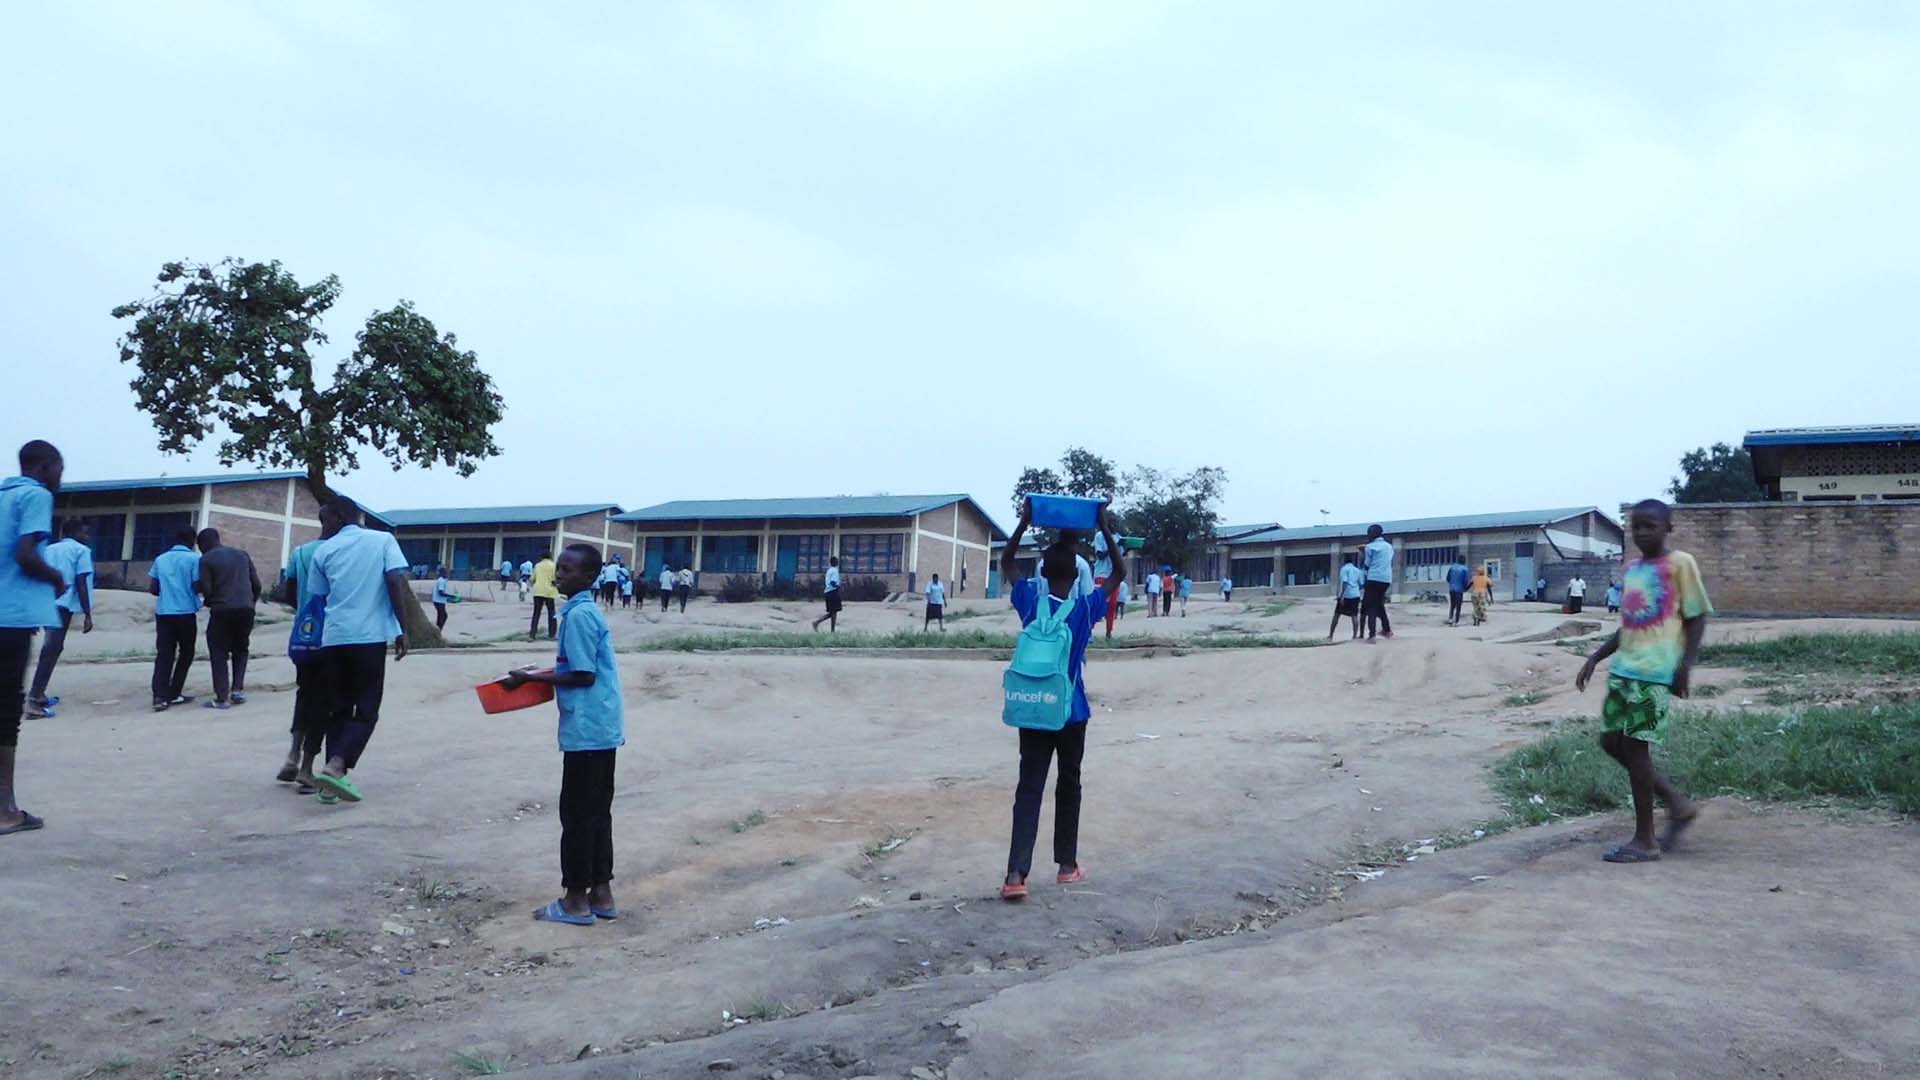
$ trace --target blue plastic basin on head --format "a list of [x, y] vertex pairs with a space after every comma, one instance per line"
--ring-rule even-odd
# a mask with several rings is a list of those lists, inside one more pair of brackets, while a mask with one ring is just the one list
[[1036, 494], [1029, 496], [1032, 506], [1032, 523], [1041, 527], [1091, 530], [1098, 530], [1101, 500], [1060, 495]]

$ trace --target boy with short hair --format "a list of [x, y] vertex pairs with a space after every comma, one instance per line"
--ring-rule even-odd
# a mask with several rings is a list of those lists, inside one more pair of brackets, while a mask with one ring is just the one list
[[1220, 583], [1222, 598], [1223, 603], [1231, 603], [1231, 599], [1234, 586], [1234, 580], [1229, 576], [1223, 576]]
[[150, 569], [149, 593], [155, 597], [156, 654], [151, 685], [153, 711], [158, 712], [194, 701], [194, 697], [183, 693], [195, 656], [198, 633], [197, 613], [201, 605], [200, 556], [193, 549], [198, 537], [191, 525], [175, 530], [173, 546], [155, 558]]
[[1060, 762], [1055, 794], [1054, 858], [1059, 867], [1056, 879], [1062, 885], [1084, 882], [1087, 876], [1076, 855], [1081, 799], [1080, 773], [1090, 712], [1083, 679], [1084, 661], [1095, 623], [1104, 617], [1111, 596], [1118, 591], [1127, 574], [1126, 558], [1114, 538], [1110, 513], [1103, 504], [1099, 518], [1115, 563], [1104, 584], [1090, 594], [1081, 591], [1072, 548], [1057, 544], [1044, 552], [1038, 578], [1019, 578], [1016, 564], [1021, 538], [1031, 523], [1031, 503], [1023, 503], [1019, 524], [1002, 554], [1001, 580], [1011, 582], [1010, 599], [1024, 626], [1038, 617], [1041, 602], [1051, 604], [1050, 612], [1072, 604], [1065, 621], [1072, 637], [1068, 673], [1075, 687], [1066, 725], [1058, 731], [1019, 728], [1020, 769], [1013, 810], [1012, 833], [1007, 873], [999, 896], [1008, 902], [1025, 898], [1047, 774], [1056, 755]]
[[26, 716], [37, 719], [51, 718], [59, 697], [46, 694], [53, 671], [64, 650], [64, 643], [76, 613], [83, 616], [82, 634], [91, 633], [95, 626], [91, 613], [93, 564], [88, 543], [88, 526], [82, 518], [69, 517], [62, 525], [62, 539], [46, 546], [44, 561], [60, 573], [66, 585], [55, 601], [57, 621], [46, 628], [40, 654], [27, 698]]
[[1462, 616], [1463, 600], [1474, 573], [1456, 553], [1456, 557], [1446, 569], [1445, 576], [1449, 594], [1449, 608], [1445, 625], [1457, 627]]
[[60, 487], [65, 462], [57, 449], [43, 440], [31, 440], [19, 450], [20, 475], [0, 481], [0, 837], [43, 829], [45, 821], [18, 806], [15, 791], [15, 765], [25, 695], [28, 658], [33, 634], [55, 620], [55, 600], [66, 583], [60, 572], [45, 562], [46, 537], [51, 533], [54, 495]]
[[[1583, 692], [1600, 662], [1612, 656], [1602, 710], [1601, 747], [1629, 772], [1637, 826], [1632, 839], [1605, 852], [1603, 860], [1617, 864], [1658, 861], [1663, 851], [1670, 851], [1698, 815], [1698, 808], [1663, 776], [1653, 764], [1650, 745], [1665, 743], [1671, 697], [1689, 697], [1690, 677], [1712, 608], [1693, 556], [1667, 547], [1672, 527], [1670, 507], [1652, 498], [1633, 506], [1628, 528], [1641, 555], [1625, 569], [1620, 629], [1588, 659], [1575, 680]], [[1654, 796], [1659, 795], [1669, 810], [1669, 827], [1656, 843], [1654, 828]]]
[[1387, 609], [1387, 602], [1393, 580], [1394, 547], [1384, 536], [1383, 526], [1374, 523], [1367, 531], [1368, 542], [1363, 549], [1365, 577], [1361, 607], [1367, 629], [1368, 643], [1377, 643], [1376, 630], [1378, 635], [1391, 639], [1393, 635]]
[[1188, 605], [1193, 589], [1193, 581], [1190, 576], [1183, 573], [1177, 576], [1178, 597], [1180, 602], [1180, 617], [1186, 617]]
[[448, 605], [453, 599], [445, 565], [436, 566], [436, 579], [433, 587], [432, 602], [435, 612], [436, 629], [444, 630], [448, 617]]
[[1617, 614], [1620, 608], [1621, 596], [1621, 588], [1618, 581], [1610, 581], [1605, 597], [1606, 610], [1608, 614]]
[[673, 594], [675, 578], [674, 571], [670, 565], [663, 564], [660, 573], [657, 585], [659, 590], [660, 610], [663, 614], [668, 612]]
[[822, 622], [828, 622], [830, 632], [837, 632], [837, 617], [842, 609], [841, 580], [838, 556], [829, 556], [829, 564], [825, 574], [823, 595], [826, 609], [825, 614], [812, 622], [812, 629], [816, 632]]
[[529, 627], [528, 641], [535, 640], [542, 610], [546, 611], [546, 623], [549, 640], [554, 640], [557, 632], [556, 605], [560, 595], [555, 583], [556, 565], [550, 552], [543, 552], [533, 571], [532, 593], [533, 601]]
[[564, 895], [532, 913], [537, 920], [584, 926], [621, 917], [610, 888], [613, 875], [612, 814], [617, 748], [624, 745], [623, 697], [609, 625], [595, 601], [594, 585], [602, 571], [600, 552], [588, 544], [568, 544], [556, 565], [555, 583], [569, 598], [562, 610], [555, 667], [551, 672], [524, 669], [512, 671], [502, 680], [510, 689], [533, 680], [553, 685], [559, 715], [558, 742], [564, 761], [558, 810], [561, 826], [561, 860]]
[[1361, 605], [1365, 576], [1360, 567], [1361, 558], [1360, 554], [1351, 554], [1340, 569], [1338, 582], [1336, 586], [1336, 607], [1330, 626], [1328, 640], [1333, 640], [1340, 618], [1351, 617], [1353, 629], [1352, 639], [1358, 639], [1361, 634]]
[[1155, 571], [1146, 575], [1146, 593], [1148, 618], [1157, 618], [1162, 586], [1161, 576]]
[[923, 633], [926, 632], [931, 622], [936, 620], [940, 622], [943, 634], [945, 630], [944, 620], [945, 588], [940, 579], [936, 572], [932, 577], [926, 592], [926, 610], [923, 622]]

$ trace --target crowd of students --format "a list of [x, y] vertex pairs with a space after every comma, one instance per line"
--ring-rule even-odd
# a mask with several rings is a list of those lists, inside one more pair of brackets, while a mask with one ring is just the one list
[[[402, 614], [410, 600], [408, 564], [392, 534], [363, 528], [354, 502], [335, 496], [320, 507], [321, 537], [295, 548], [280, 598], [298, 611], [289, 645], [298, 667], [289, 750], [277, 778], [328, 804], [364, 798], [352, 776], [378, 724], [389, 652], [397, 663], [409, 654]], [[1054, 711], [1045, 723], [1020, 724], [1009, 855], [999, 896], [1013, 902], [1027, 896], [1044, 788], [1057, 765], [1052, 856], [1059, 885], [1087, 881], [1078, 846], [1086, 733], [1091, 716], [1083, 669], [1092, 634], [1127, 589], [1127, 561], [1103, 509], [1096, 548], [1099, 574], [1093, 578], [1070, 533], [1045, 548], [1035, 577], [1019, 576], [1015, 556], [1032, 517], [1025, 506], [1000, 568], [1024, 631], [1007, 676], [1007, 719], [1036, 700]], [[621, 681], [603, 606], [630, 595], [632, 573], [587, 544], [573, 544], [525, 572], [535, 603], [531, 636], [544, 606], [557, 650], [552, 668], [516, 667], [501, 680], [510, 686], [536, 680], [554, 686], [562, 767], [559, 807], [562, 896], [535, 911], [536, 919], [583, 926], [621, 917], [613, 896], [612, 808], [617, 751], [625, 742]], [[1643, 863], [1659, 859], [1694, 821], [1698, 809], [1653, 764], [1649, 749], [1667, 738], [1671, 699], [1685, 696], [1711, 607], [1693, 558], [1667, 546], [1672, 521], [1666, 504], [1650, 499], [1632, 508], [1629, 528], [1641, 556], [1627, 564], [1617, 599], [1623, 609], [1618, 631], [1584, 663], [1575, 682], [1584, 691], [1601, 661], [1612, 657], [1603, 704], [1601, 747], [1628, 772], [1635, 809], [1635, 835], [1603, 854], [1610, 863]], [[43, 829], [45, 821], [18, 806], [15, 780], [22, 717], [48, 718], [59, 700], [45, 692], [73, 615], [91, 630], [91, 565], [83, 532], [72, 526], [51, 544], [52, 502], [64, 469], [58, 449], [37, 439], [19, 450], [21, 474], [0, 483], [0, 836]], [[244, 704], [247, 647], [261, 584], [245, 550], [223, 546], [212, 529], [179, 540], [155, 562], [150, 590], [156, 598], [155, 710], [186, 705], [181, 672], [193, 659], [195, 615], [203, 601], [211, 610], [207, 634], [215, 668], [213, 709]], [[1393, 635], [1383, 607], [1394, 551], [1375, 525], [1366, 546], [1341, 570], [1337, 613], [1366, 623], [1369, 638]], [[1045, 652], [1051, 642], [1063, 695], [1030, 695], [1013, 690], [1028, 643]], [[1484, 568], [1464, 576], [1458, 562], [1447, 573], [1450, 592], [1472, 594], [1477, 622], [1492, 589]], [[1164, 618], [1182, 585], [1168, 571], [1148, 578]], [[662, 569], [661, 592], [685, 598], [692, 585], [690, 570]], [[946, 589], [936, 578], [927, 592], [927, 624], [943, 616]], [[36, 633], [49, 637], [30, 689], [26, 662]], [[838, 559], [828, 566], [828, 621], [838, 615]], [[1667, 830], [1654, 833], [1655, 796], [1670, 808]], [[443, 577], [436, 581], [436, 605], [452, 600]], [[1455, 598], [1447, 621], [1457, 625], [1462, 607]], [[557, 614], [545, 592], [566, 599]]]

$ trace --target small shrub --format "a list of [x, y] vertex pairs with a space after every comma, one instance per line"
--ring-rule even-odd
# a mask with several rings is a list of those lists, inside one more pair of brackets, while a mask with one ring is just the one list
[[843, 600], [864, 602], [885, 601], [891, 596], [893, 591], [889, 583], [883, 578], [871, 576], [847, 578], [842, 585]]
[[774, 578], [761, 587], [761, 598], [769, 600], [800, 601], [821, 599], [823, 593], [822, 580], [815, 578], [802, 578], [788, 579]]
[[761, 587], [757, 578], [753, 575], [735, 574], [724, 579], [718, 595], [719, 601], [723, 603], [741, 603], [752, 602], [761, 596]]

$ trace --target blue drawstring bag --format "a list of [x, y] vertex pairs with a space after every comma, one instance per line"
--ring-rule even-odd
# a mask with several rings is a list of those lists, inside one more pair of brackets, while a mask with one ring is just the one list
[[295, 665], [304, 665], [317, 659], [321, 651], [324, 633], [326, 596], [316, 596], [309, 599], [296, 615], [290, 637], [288, 649], [289, 658]]

